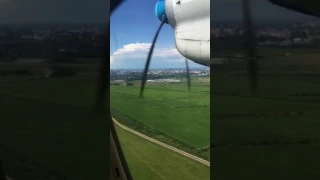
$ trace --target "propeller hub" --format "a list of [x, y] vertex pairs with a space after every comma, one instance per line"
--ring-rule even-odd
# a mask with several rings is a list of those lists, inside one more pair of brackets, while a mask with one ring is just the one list
[[155, 9], [155, 13], [157, 17], [160, 21], [164, 21], [162, 20], [165, 19], [165, 23], [168, 24], [168, 21], [166, 16], [165, 7], [165, 0], [158, 0], [158, 2], [156, 4]]

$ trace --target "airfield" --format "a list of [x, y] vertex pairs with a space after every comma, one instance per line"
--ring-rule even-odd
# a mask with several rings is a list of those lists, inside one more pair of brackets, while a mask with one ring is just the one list
[[214, 165], [211, 176], [215, 179], [257, 179], [261, 180], [278, 179], [289, 179], [293, 180], [304, 179], [318, 179], [319, 175], [317, 168], [320, 164], [320, 132], [320, 75], [319, 71], [320, 63], [320, 55], [317, 49], [302, 48], [284, 49], [265, 48], [258, 51], [264, 58], [259, 61], [259, 86], [257, 94], [251, 94], [250, 84], [245, 65], [240, 63], [229, 64], [224, 67], [216, 68], [212, 67], [211, 82], [214, 87], [211, 91], [211, 135], [212, 161]]

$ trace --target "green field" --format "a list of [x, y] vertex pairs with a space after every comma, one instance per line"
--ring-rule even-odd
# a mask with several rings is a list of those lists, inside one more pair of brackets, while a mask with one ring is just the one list
[[[137, 131], [156, 139], [207, 160], [210, 161], [210, 152], [208, 148], [202, 149], [210, 144], [210, 78], [193, 78], [192, 83], [191, 91], [189, 92], [185, 82], [176, 84], [162, 83], [147, 83], [143, 98], [139, 98], [140, 82], [135, 82], [133, 86], [121, 86], [111, 85], [111, 101], [112, 115], [121, 123]], [[189, 162], [183, 166], [185, 160], [182, 161], [180, 155], [174, 154], [170, 155], [178, 165], [176, 167], [179, 172], [173, 171], [165, 165], [155, 175], [153, 171], [154, 176], [165, 176], [161, 179], [173, 179], [173, 172], [180, 179], [187, 179], [195, 177], [200, 177], [205, 179], [209, 178], [209, 169], [202, 165], [193, 166], [198, 163]], [[150, 169], [157, 165], [163, 158], [154, 155], [155, 165], [139, 166], [130, 166], [136, 180], [141, 178], [144, 170], [147, 176], [151, 175]], [[128, 164], [141, 164], [141, 157], [138, 157], [142, 151], [140, 149], [138, 155], [127, 148], [123, 151], [128, 158]], [[152, 147], [147, 141], [145, 146], [139, 145], [146, 149], [150, 148], [144, 156], [149, 156], [158, 151], [169, 152]], [[149, 160], [144, 163], [153, 164], [153, 160]], [[185, 171], [191, 174], [183, 178]], [[162, 171], [169, 171], [163, 174], [159, 172]]]
[[147, 141], [139, 137], [116, 126], [117, 133], [120, 140], [121, 146], [124, 152], [124, 154], [129, 166], [129, 168], [134, 179], [139, 180], [139, 179], [166, 180], [195, 180], [193, 179], [210, 180], [210, 167], [201, 164], [193, 161], [189, 159], [164, 148]]
[[[249, 80], [245, 73], [241, 74], [239, 69], [232, 69], [216, 70], [211, 75], [211, 81], [215, 88], [211, 89], [211, 96], [213, 100], [211, 104], [211, 130], [212, 135], [211, 142], [212, 149], [211, 154], [212, 162], [215, 162], [211, 177], [218, 179], [257, 179], [261, 180], [274, 179], [318, 179], [320, 175], [317, 170], [320, 164], [320, 145], [320, 77], [317, 70], [320, 64], [318, 60], [319, 54], [309, 50], [295, 49], [271, 51], [264, 49], [266, 58], [259, 62], [260, 70], [258, 94], [251, 94]], [[286, 51], [291, 52], [292, 57], [283, 57]]]
[[[127, 115], [132, 118], [137, 120], [152, 128], [159, 130], [173, 137], [197, 148], [205, 146], [209, 144], [210, 131], [209, 127], [210, 123], [209, 119], [210, 115], [209, 104], [209, 92], [200, 92], [205, 87], [193, 87], [193, 91], [189, 93], [186, 86], [181, 86], [175, 85], [178, 87], [166, 86], [165, 85], [160, 87], [152, 86], [145, 90], [145, 97], [140, 100], [138, 96], [139, 92], [139, 87], [111, 87], [111, 104], [112, 108], [116, 109], [120, 112]], [[194, 108], [191, 106], [199, 106], [201, 107]], [[209, 85], [206, 89], [210, 89]]]

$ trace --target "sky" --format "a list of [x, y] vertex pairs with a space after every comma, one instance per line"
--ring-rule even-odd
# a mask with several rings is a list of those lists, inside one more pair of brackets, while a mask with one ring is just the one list
[[[110, 51], [111, 49], [110, 65], [111, 69], [144, 69], [147, 54], [151, 46], [152, 41], [157, 29], [161, 22], [156, 18], [155, 11], [156, 0], [128, 0], [124, 3], [112, 14], [110, 27], [111, 31], [111, 36]], [[166, 68], [185, 68], [185, 61], [183, 56], [179, 53], [175, 47], [174, 38], [174, 31], [170, 25], [165, 24], [162, 29], [157, 40], [151, 62], [150, 67], [151, 69]], [[198, 68], [205, 67], [189, 61], [190, 68]]]

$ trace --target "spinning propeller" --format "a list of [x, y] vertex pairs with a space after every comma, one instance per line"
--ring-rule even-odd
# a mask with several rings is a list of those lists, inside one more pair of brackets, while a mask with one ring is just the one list
[[[167, 18], [165, 9], [166, 3], [165, 5], [165, 0], [158, 0], [155, 7], [155, 13], [157, 17], [161, 22], [159, 26], [153, 39], [151, 47], [148, 54], [144, 70], [142, 78], [141, 86], [140, 91], [140, 97], [143, 97], [143, 93], [147, 79], [147, 75], [148, 73], [152, 55], [153, 53], [154, 47], [157, 40], [159, 34], [164, 24], [169, 24], [168, 18]], [[186, 67], [187, 78], [188, 86], [189, 91], [191, 87], [190, 73], [189, 70], [188, 61], [186, 57], [185, 59]]]

